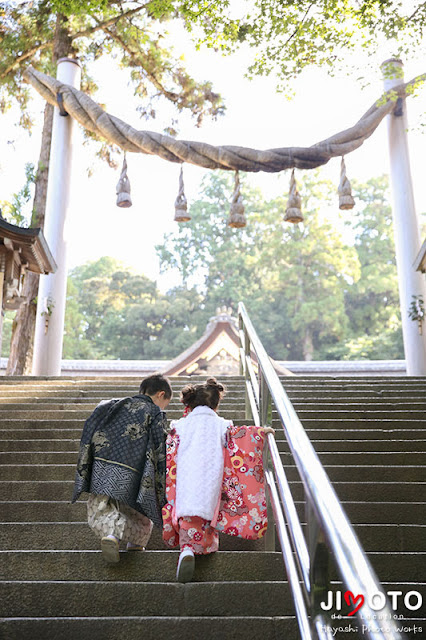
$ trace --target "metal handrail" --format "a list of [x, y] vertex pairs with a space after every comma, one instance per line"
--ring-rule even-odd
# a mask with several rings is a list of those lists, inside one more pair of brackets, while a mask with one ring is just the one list
[[[257, 407], [254, 393], [247, 395], [253, 415], [262, 427], [267, 425], [266, 416], [263, 408], [268, 399], [263, 396], [269, 395], [274, 404], [304, 487], [308, 511], [308, 523], [316, 533], [316, 540], [323, 539], [334, 557], [337, 570], [346, 589], [355, 594], [363, 594], [365, 598], [363, 606], [357, 612], [358, 619], [366, 627], [362, 637], [374, 640], [403, 640], [406, 636], [400, 633], [393, 619], [393, 612], [387, 601], [380, 611], [386, 621], [386, 626], [379, 627], [371, 621], [376, 620], [377, 611], [371, 607], [373, 596], [384, 591], [351, 525], [320, 461], [247, 314], [244, 304], [239, 303], [240, 336], [242, 344], [241, 357], [246, 357], [253, 351], [256, 355], [259, 375]], [[274, 437], [270, 433], [268, 440], [274, 474], [282, 502], [289, 531], [296, 553], [306, 597], [310, 601], [311, 629], [307, 633], [305, 624], [306, 608], [301, 602], [301, 593], [294, 585], [293, 567], [294, 563], [292, 550], [285, 540], [287, 533], [282, 531], [285, 526], [276, 491], [272, 487], [271, 471], [265, 472], [277, 528], [294, 601], [302, 640], [312, 638], [312, 632], [320, 639], [329, 637], [326, 621], [326, 615], [315, 606], [315, 590], [312, 579], [318, 569], [317, 544], [309, 553]], [[247, 386], [252, 383], [244, 361], [243, 368]], [[289, 569], [293, 577], [290, 581]]]

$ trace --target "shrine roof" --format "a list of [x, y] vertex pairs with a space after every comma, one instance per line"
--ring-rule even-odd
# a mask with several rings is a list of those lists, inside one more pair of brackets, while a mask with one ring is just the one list
[[[231, 314], [229, 310], [217, 309], [217, 315], [211, 318], [203, 335], [192, 345], [181, 353], [165, 367], [162, 373], [169, 376], [188, 375], [187, 371], [192, 368], [195, 363], [201, 364], [204, 360], [210, 361], [215, 354], [225, 349], [231, 358], [238, 362], [240, 343], [236, 319]], [[286, 375], [292, 375], [289, 371], [272, 360], [275, 369], [279, 374]], [[252, 362], [257, 367], [255, 354], [252, 352]], [[196, 368], [193, 373], [199, 374]]]
[[9, 223], [0, 217], [0, 240], [6, 239], [12, 242], [14, 250], [20, 250], [22, 258], [22, 263], [28, 263], [27, 269], [36, 273], [45, 274], [55, 272], [58, 267], [51, 253], [41, 228], [23, 228]]

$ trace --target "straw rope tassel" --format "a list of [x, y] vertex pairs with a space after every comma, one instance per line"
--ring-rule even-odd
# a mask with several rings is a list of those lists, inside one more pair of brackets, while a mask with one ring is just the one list
[[175, 201], [175, 212], [174, 221], [179, 222], [185, 222], [191, 220], [191, 216], [187, 211], [187, 200], [184, 191], [183, 172], [183, 168], [181, 167], [179, 179], [179, 189], [177, 197]]
[[132, 206], [132, 202], [130, 194], [130, 183], [127, 174], [127, 166], [126, 155], [124, 155], [123, 164], [120, 177], [116, 187], [117, 198], [116, 203], [117, 206], [123, 208], [127, 208]]
[[340, 183], [338, 188], [339, 200], [339, 209], [344, 210], [353, 208], [355, 204], [354, 198], [352, 196], [350, 183], [346, 175], [346, 168], [344, 158], [342, 155], [341, 166], [341, 170]]
[[297, 189], [297, 185], [295, 179], [295, 173], [293, 168], [291, 175], [290, 184], [290, 190], [284, 218], [284, 221], [289, 222], [296, 224], [303, 221], [303, 216], [301, 210], [301, 197]]
[[241, 228], [246, 226], [246, 219], [244, 214], [245, 210], [240, 190], [239, 173], [237, 170], [235, 173], [235, 178], [234, 191], [232, 197], [229, 217], [227, 222], [228, 226], [235, 228]]

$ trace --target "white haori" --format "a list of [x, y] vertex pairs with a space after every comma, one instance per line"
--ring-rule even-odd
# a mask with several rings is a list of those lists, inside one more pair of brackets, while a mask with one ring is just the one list
[[176, 489], [176, 517], [199, 516], [209, 521], [213, 520], [220, 497], [223, 477], [224, 451], [227, 430], [232, 425], [232, 421], [223, 419], [217, 415], [215, 411], [206, 406], [197, 406], [188, 416], [172, 423], [179, 437], [179, 446], [177, 454]]

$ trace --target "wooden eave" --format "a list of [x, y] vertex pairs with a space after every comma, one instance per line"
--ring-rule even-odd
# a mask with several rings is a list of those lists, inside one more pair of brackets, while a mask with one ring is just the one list
[[51, 253], [44, 236], [41, 228], [22, 228], [15, 225], [11, 224], [0, 218], [0, 240], [7, 237], [13, 244], [14, 250], [20, 251], [21, 259], [22, 264], [27, 264], [27, 269], [36, 273], [43, 274], [54, 273], [57, 269], [57, 265]]

